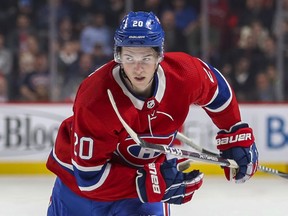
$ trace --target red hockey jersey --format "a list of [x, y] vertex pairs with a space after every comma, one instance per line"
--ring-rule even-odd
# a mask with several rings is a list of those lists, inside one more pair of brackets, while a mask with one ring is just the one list
[[111, 201], [126, 198], [133, 198], [137, 197], [135, 182], [136, 173], [137, 169], [147, 163], [154, 162], [161, 162], [165, 160], [165, 155], [144, 149], [138, 145], [130, 138], [117, 117], [108, 98], [107, 89], [111, 90], [120, 113], [123, 118], [136, 133], [149, 142], [172, 145], [178, 129], [183, 125], [191, 104], [202, 106], [218, 128], [223, 129], [228, 129], [233, 125], [241, 120], [238, 105], [233, 92], [227, 82], [218, 70], [198, 59], [183, 53], [166, 53], [164, 59], [160, 64], [154, 76], [155, 88], [153, 96], [147, 99], [139, 98], [126, 87], [120, 75], [120, 65], [112, 61], [101, 67], [84, 80], [80, 86], [73, 107], [74, 114], [63, 122], [60, 126], [56, 142], [47, 162], [48, 169], [55, 173], [68, 187], [81, 196], [99, 201]]

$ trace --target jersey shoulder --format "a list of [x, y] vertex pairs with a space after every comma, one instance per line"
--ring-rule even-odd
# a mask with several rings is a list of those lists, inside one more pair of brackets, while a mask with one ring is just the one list
[[178, 80], [182, 83], [181, 85], [185, 84], [185, 82], [188, 86], [195, 85], [193, 86], [198, 86], [199, 85], [206, 74], [203, 73], [203, 62], [199, 59], [188, 54], [181, 52], [169, 52], [165, 54], [164, 59], [161, 63], [166, 75], [171, 77], [172, 78], [174, 83]]
[[109, 85], [111, 86], [113, 82], [115, 82], [113, 78], [112, 77], [112, 71], [116, 64], [118, 64], [113, 61], [110, 61], [101, 67], [97, 69], [92, 73], [85, 79], [83, 81], [79, 86], [75, 101], [78, 103], [84, 104], [88, 104], [93, 103], [93, 101], [97, 100], [103, 97], [103, 95], [107, 95], [106, 89], [110, 88]]
[[103, 128], [101, 130], [106, 130], [110, 133], [121, 128], [121, 123], [114, 114], [114, 111], [108, 96], [107, 90], [110, 89], [114, 97], [120, 100], [121, 103], [128, 102], [123, 92], [113, 76], [113, 70], [117, 70], [116, 66], [118, 65], [115, 61], [111, 61], [101, 67], [94, 72], [82, 82], [78, 90], [74, 103], [73, 108], [74, 116], [79, 119], [79, 117], [82, 118], [81, 122], [86, 125], [92, 125], [95, 131], [100, 130], [99, 128]]
[[188, 60], [189, 62], [194, 61], [196, 60], [197, 62], [197, 58], [193, 56], [183, 52], [168, 52], [164, 54], [164, 61], [173, 61], [184, 62]]
[[167, 52], [169, 53], [165, 53], [164, 59], [161, 63], [161, 65], [169, 70], [175, 71], [182, 76], [191, 76], [195, 79], [194, 75], [195, 76], [202, 75], [198, 73], [203, 70], [203, 66], [205, 63], [198, 58], [183, 52]]
[[195, 103], [200, 104], [206, 103], [209, 97], [206, 97], [209, 91], [213, 92], [217, 87], [217, 83], [215, 77], [208, 64], [198, 58], [182, 52], [171, 52], [165, 54], [164, 60], [160, 63], [167, 77], [168, 82], [172, 83], [173, 88], [185, 90], [183, 91], [190, 95], [191, 103]]

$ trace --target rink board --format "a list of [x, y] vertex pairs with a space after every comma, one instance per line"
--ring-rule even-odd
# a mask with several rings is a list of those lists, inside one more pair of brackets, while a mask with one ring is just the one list
[[[41, 162], [7, 162], [5, 163], [1, 162], [0, 165], [0, 175], [16, 175], [20, 174], [27, 175], [34, 175], [43, 174], [52, 175], [52, 173], [46, 168], [45, 163]], [[223, 175], [223, 171], [219, 166], [215, 165], [206, 164], [200, 163], [195, 163], [195, 169], [199, 169], [205, 175]], [[283, 172], [288, 173], [288, 166], [287, 164], [265, 163], [264, 164], [260, 164], [271, 168], [273, 168]], [[257, 171], [257, 176], [272, 176], [274, 175], [264, 173], [259, 171], [258, 173]]]
[[[0, 109], [0, 174], [49, 174], [49, 171], [45, 168], [45, 163], [54, 143], [60, 123], [72, 114], [72, 104], [50, 104], [1, 104]], [[244, 104], [240, 105], [243, 121], [248, 122], [253, 128], [255, 135], [260, 157], [260, 164], [286, 172], [288, 161], [288, 115], [287, 117], [288, 104]], [[212, 151], [216, 151], [215, 142], [214, 138], [218, 130], [212, 123], [210, 119], [203, 110], [197, 107], [192, 106], [183, 128], [183, 133], [192, 138], [194, 142]], [[206, 174], [222, 174], [223, 170], [215, 165], [196, 163], [195, 168], [200, 170]]]

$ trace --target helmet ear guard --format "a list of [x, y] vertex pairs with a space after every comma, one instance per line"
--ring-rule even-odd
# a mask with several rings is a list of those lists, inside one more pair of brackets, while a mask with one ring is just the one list
[[164, 52], [164, 32], [161, 25], [159, 20], [155, 14], [151, 12], [145, 12], [139, 11], [141, 12], [129, 12], [123, 19], [118, 29], [116, 30], [114, 38], [114, 60], [119, 63], [121, 63], [120, 54], [121, 50], [118, 47], [150, 47], [154, 48], [159, 54], [158, 63], [163, 60]]
[[118, 47], [114, 46], [114, 61], [118, 63], [121, 63], [121, 59], [120, 55], [121, 51], [121, 47]]

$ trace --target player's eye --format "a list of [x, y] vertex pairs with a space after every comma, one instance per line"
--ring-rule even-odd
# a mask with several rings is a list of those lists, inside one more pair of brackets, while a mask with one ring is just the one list
[[147, 62], [152, 61], [152, 58], [151, 57], [147, 57], [142, 59], [144, 60], [142, 61]]
[[129, 56], [125, 56], [120, 60], [124, 63], [133, 63], [134, 61], [135, 60], [131, 57]]
[[133, 60], [133, 58], [131, 57], [125, 57], [125, 60], [128, 62], [132, 62]]
[[121, 63], [132, 64], [138, 63], [147, 65], [150, 64], [155, 64], [155, 60], [154, 56], [147, 56], [135, 58], [135, 57], [128, 55], [124, 55], [121, 60], [123, 62]]

